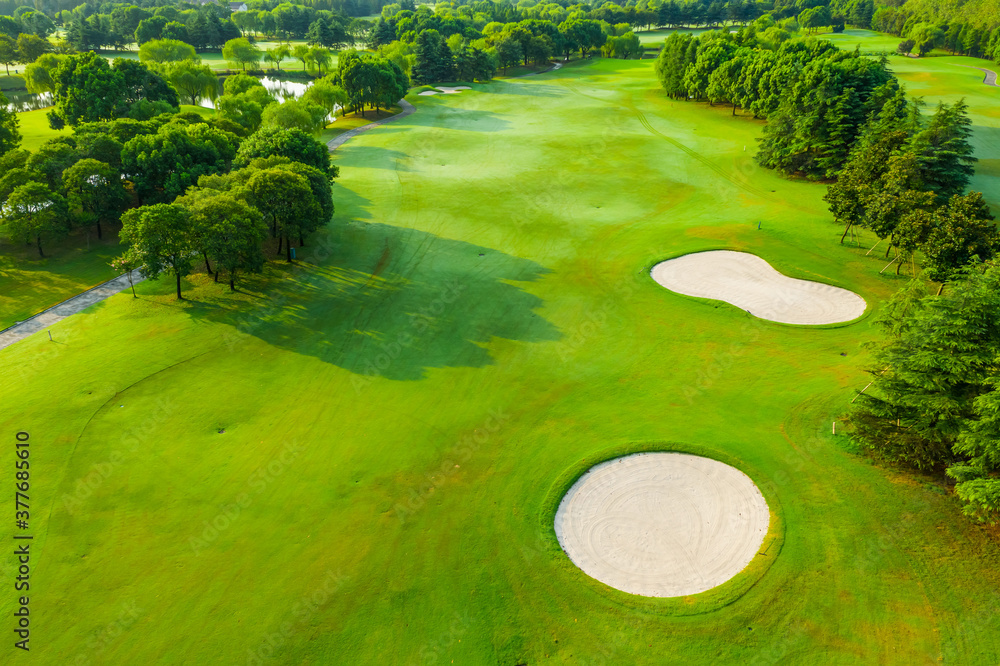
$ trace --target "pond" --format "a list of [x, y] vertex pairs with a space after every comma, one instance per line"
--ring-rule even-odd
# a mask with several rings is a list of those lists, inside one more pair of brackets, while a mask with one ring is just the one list
[[[297, 99], [303, 95], [308, 87], [312, 86], [312, 82], [305, 83], [293, 81], [287, 81], [275, 79], [268, 77], [263, 77], [260, 80], [263, 85], [279, 103], [293, 99]], [[214, 108], [214, 104], [213, 100], [201, 99], [200, 106], [207, 108]]]
[[[49, 107], [53, 105], [51, 93], [35, 94], [23, 91], [4, 92], [8, 100], [7, 110], [18, 112], [32, 111]], [[264, 77], [259, 80], [279, 103], [292, 99], [296, 99], [302, 96], [307, 88], [313, 84], [309, 82], [284, 81], [268, 77]], [[206, 108], [214, 108], [214, 103], [210, 100], [204, 98], [199, 105]]]
[[7, 110], [17, 112], [21, 112], [37, 110], [52, 106], [52, 93], [45, 93], [38, 95], [23, 90], [19, 91], [8, 91], [3, 93], [8, 100]]

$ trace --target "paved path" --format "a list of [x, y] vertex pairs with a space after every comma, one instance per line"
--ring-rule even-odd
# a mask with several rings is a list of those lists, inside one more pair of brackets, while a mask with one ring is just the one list
[[979, 70], [985, 74], [983, 82], [986, 86], [999, 87], [997, 82], [998, 76], [997, 72], [984, 68], [965, 65], [956, 65], [963, 67]]
[[397, 114], [348, 131], [334, 138], [327, 143], [328, 148], [332, 152], [341, 146], [345, 142], [361, 133], [369, 130], [380, 125], [388, 123], [412, 114], [416, 110], [415, 107], [404, 99], [399, 101], [402, 111]]
[[[129, 280], [127, 275], [123, 275], [101, 284], [41, 312], [0, 332], [0, 349], [7, 347], [57, 322], [121, 291], [129, 288]], [[137, 284], [146, 278], [137, 271], [133, 275], [133, 282]]]

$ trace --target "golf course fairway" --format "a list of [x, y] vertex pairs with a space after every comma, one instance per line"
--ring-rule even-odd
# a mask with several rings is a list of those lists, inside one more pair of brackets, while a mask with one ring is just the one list
[[[185, 301], [175, 300], [171, 279], [144, 282], [84, 311], [0, 352], [0, 431], [4, 469], [14, 468], [16, 433], [31, 434], [31, 656], [39, 663], [425, 664], [942, 663], [994, 664], [1000, 661], [1000, 554], [995, 535], [963, 518], [958, 502], [934, 480], [872, 464], [833, 425], [868, 378], [863, 343], [876, 335], [871, 316], [907, 278], [889, 275], [869, 233], [844, 246], [823, 200], [825, 185], [780, 178], [752, 161], [762, 124], [724, 108], [667, 99], [655, 80], [652, 61], [592, 59], [529, 78], [477, 84], [459, 94], [408, 97], [416, 113], [355, 137], [336, 151], [335, 220], [305, 243], [293, 265], [276, 261], [234, 295], [202, 273], [184, 280]], [[616, 590], [584, 574], [561, 550], [552, 526], [560, 499], [582, 474], [603, 461], [641, 451], [676, 451], [710, 458], [740, 470], [759, 488], [773, 517], [768, 539], [746, 569], [720, 586], [690, 597], [648, 598]], [[736, 307], [668, 292], [649, 277], [652, 265], [687, 253], [722, 249], [753, 253], [787, 277], [836, 285], [860, 295], [870, 307], [858, 321], [827, 327], [788, 326], [754, 318]], [[9, 633], [16, 600], [10, 589], [0, 600]], [[962, 82], [978, 73], [954, 67]]]

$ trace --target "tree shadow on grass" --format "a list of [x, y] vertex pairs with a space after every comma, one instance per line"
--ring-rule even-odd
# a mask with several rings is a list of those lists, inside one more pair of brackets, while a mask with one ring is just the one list
[[269, 291], [270, 301], [250, 309], [218, 303], [191, 305], [189, 315], [233, 324], [235, 343], [249, 335], [281, 348], [312, 356], [367, 378], [378, 376], [396, 380], [418, 380], [425, 377], [427, 368], [483, 367], [494, 363], [486, 345], [495, 338], [531, 342], [557, 341], [562, 336], [556, 327], [535, 312], [544, 302], [516, 284], [538, 280], [549, 271], [535, 262], [461, 241], [451, 240], [425, 232], [381, 224], [357, 222], [330, 228], [330, 257], [317, 264], [279, 265], [289, 276]]
[[356, 167], [387, 169], [404, 172], [412, 171], [404, 164], [411, 156], [400, 151], [369, 145], [352, 145], [348, 143], [340, 147], [333, 154], [335, 163], [342, 159], [347, 160], [353, 160], [351, 164]]

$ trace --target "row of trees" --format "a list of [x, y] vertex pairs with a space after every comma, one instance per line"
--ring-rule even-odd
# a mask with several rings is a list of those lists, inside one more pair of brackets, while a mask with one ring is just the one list
[[[94, 229], [99, 239], [108, 226], [123, 221], [122, 239], [130, 248], [114, 265], [126, 271], [140, 268], [152, 278], [167, 270], [180, 278], [190, 271], [193, 252], [204, 258], [209, 274], [213, 263], [223, 268], [233, 289], [240, 272], [260, 270], [265, 236], [277, 238], [279, 255], [283, 246], [290, 261], [290, 246], [327, 222], [333, 213], [331, 181], [338, 173], [325, 146], [300, 130], [267, 128], [244, 138], [222, 128], [228, 121], [205, 122], [198, 114], [163, 114], [145, 122], [128, 118], [76, 124], [73, 135], [49, 140], [34, 152], [15, 149], [5, 150], [0, 158], [0, 221], [11, 240], [33, 244], [44, 258], [44, 244], [77, 228]], [[0, 116], [0, 142], [4, 139], [3, 120]]]
[[877, 10], [871, 21], [872, 29], [905, 38], [898, 50], [903, 53], [915, 52], [923, 55], [935, 48], [945, 49], [953, 53], [990, 59], [1000, 62], [1000, 16], [990, 23], [964, 21], [961, 12], [952, 13], [950, 20], [944, 20], [935, 12], [913, 11], [908, 4], [901, 7], [890, 6]]
[[871, 385], [856, 398], [851, 413], [854, 439], [876, 458], [930, 472], [945, 472], [956, 484], [956, 493], [965, 506], [966, 514], [984, 522], [1000, 523], [1000, 326], [1000, 263], [972, 264], [962, 270], [944, 295], [928, 295], [923, 282], [916, 279], [894, 297], [875, 321], [885, 338], [872, 345]]
[[726, 103], [749, 110], [755, 117], [768, 119], [756, 158], [762, 165], [787, 174], [799, 174], [812, 178], [831, 178], [842, 168], [867, 116], [878, 111], [884, 99], [874, 92], [893, 79], [882, 62], [838, 49], [826, 41], [797, 39], [782, 41], [776, 45], [769, 38], [775, 28], [770, 17], [766, 17], [734, 34], [718, 32], [707, 33], [698, 38], [675, 33], [667, 39], [656, 64], [657, 75], [669, 95], [686, 99], [707, 99], [712, 103]]

